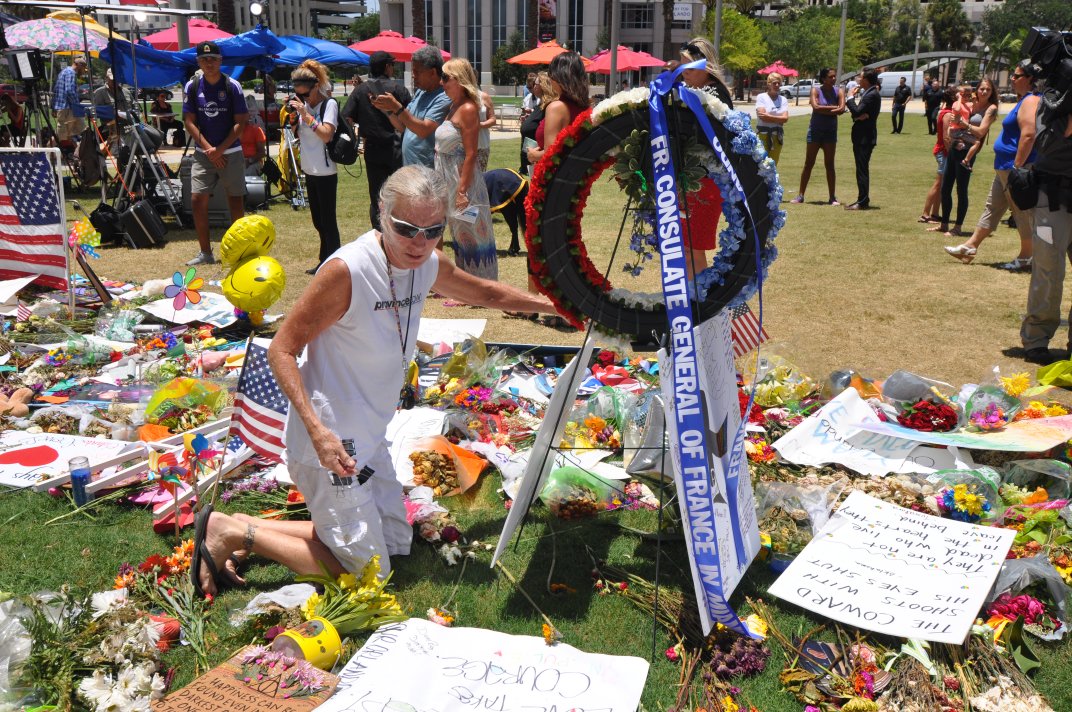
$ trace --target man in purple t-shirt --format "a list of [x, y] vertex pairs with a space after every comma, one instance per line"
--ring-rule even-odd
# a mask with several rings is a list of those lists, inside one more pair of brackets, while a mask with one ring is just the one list
[[249, 118], [245, 100], [240, 84], [220, 71], [222, 55], [216, 42], [207, 41], [197, 44], [197, 62], [204, 75], [186, 84], [183, 117], [187, 133], [194, 142], [195, 150], [191, 173], [191, 207], [201, 252], [186, 265], [211, 264], [215, 263], [209, 240], [208, 210], [209, 198], [221, 181], [227, 193], [232, 222], [243, 217], [245, 192], [244, 161], [240, 137]]

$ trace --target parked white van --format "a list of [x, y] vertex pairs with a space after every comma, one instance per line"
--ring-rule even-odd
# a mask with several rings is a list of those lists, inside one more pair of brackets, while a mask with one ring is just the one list
[[915, 80], [913, 83], [913, 72], [909, 71], [883, 72], [879, 74], [879, 80], [881, 84], [881, 97], [892, 97], [902, 77], [906, 80], [906, 84], [912, 89], [914, 99], [919, 97], [924, 83], [924, 71], [922, 69], [915, 71]]

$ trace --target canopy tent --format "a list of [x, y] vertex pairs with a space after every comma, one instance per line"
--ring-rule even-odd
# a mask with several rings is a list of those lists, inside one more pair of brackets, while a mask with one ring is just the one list
[[776, 72], [785, 77], [795, 77], [799, 75], [799, 71], [786, 66], [779, 60], [761, 69], [759, 69], [757, 73], [761, 75], [767, 75]]
[[369, 65], [369, 58], [367, 54], [343, 46], [330, 41], [317, 38], [294, 35], [278, 36], [278, 40], [286, 47], [276, 58], [276, 64], [290, 66], [299, 64], [306, 59], [314, 59], [326, 65], [336, 64], [357, 65]]
[[[118, 81], [134, 86], [134, 68], [136, 63], [138, 87], [161, 87], [183, 82], [197, 67], [195, 47], [181, 52], [158, 50], [143, 42], [132, 47], [130, 42], [117, 40], [101, 53], [101, 58], [110, 64]], [[278, 37], [262, 26], [253, 30], [218, 42], [223, 59], [222, 71], [232, 76], [237, 76], [245, 65], [252, 65], [269, 72], [275, 65], [272, 56], [282, 51], [285, 47]]]
[[105, 37], [88, 29], [84, 39], [79, 25], [56, 19], [45, 18], [20, 22], [6, 28], [5, 35], [9, 45], [15, 47], [25, 47], [51, 51], [83, 50], [87, 45], [90, 51], [98, 52], [106, 47], [107, 41]]
[[[369, 55], [377, 51], [384, 51], [390, 54], [397, 62], [407, 62], [411, 60], [413, 53], [426, 44], [418, 38], [405, 38], [400, 33], [388, 30], [384, 30], [374, 37], [351, 44], [349, 48]], [[450, 54], [440, 50], [445, 58], [449, 58]]]
[[[193, 46], [204, 41], [216, 41], [234, 37], [234, 35], [221, 30], [212, 22], [201, 19], [191, 19], [188, 23], [190, 45]], [[177, 25], [173, 23], [170, 28], [146, 36], [144, 40], [157, 49], [175, 51], [179, 50]]]
[[[538, 43], [537, 47], [533, 49], [507, 59], [508, 63], [523, 65], [540, 65], [549, 64], [554, 57], [569, 50], [562, 46], [555, 40], [553, 39], [544, 43]], [[587, 65], [588, 60], [582, 57], [582, 59]]]
[[[252, 30], [224, 39], [216, 41], [221, 51], [224, 65], [248, 65], [262, 71], [271, 71], [275, 66], [274, 56], [285, 50], [285, 45], [272, 31], [261, 24]], [[191, 46], [179, 53], [188, 57], [196, 64], [196, 47]]]
[[[616, 54], [616, 72], [634, 71], [644, 68], [665, 66], [666, 62], [645, 52], [633, 50], [625, 46], [619, 45]], [[610, 74], [611, 68], [611, 55], [610, 50], [603, 50], [592, 57], [591, 63], [586, 67], [586, 71], [590, 73]]]

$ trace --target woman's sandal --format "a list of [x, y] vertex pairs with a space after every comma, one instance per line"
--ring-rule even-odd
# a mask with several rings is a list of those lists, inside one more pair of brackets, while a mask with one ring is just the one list
[[962, 229], [958, 227], [954, 227], [944, 234], [949, 237], [969, 237], [970, 233], [966, 232]]
[[930, 227], [925, 230], [929, 232], [949, 233], [949, 228], [948, 223], [941, 224], [934, 227]]
[[934, 216], [921, 215], [917, 220], [918, 223], [928, 224], [941, 223], [940, 217]]
[[977, 249], [964, 244], [955, 246], [945, 246], [944, 249], [949, 255], [959, 260], [965, 264], [970, 264], [977, 254]]

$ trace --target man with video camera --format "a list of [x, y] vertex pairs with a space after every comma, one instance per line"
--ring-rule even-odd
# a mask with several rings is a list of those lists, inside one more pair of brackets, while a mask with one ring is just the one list
[[1027, 362], [1044, 364], [1068, 358], [1068, 350], [1051, 356], [1048, 346], [1061, 321], [1061, 305], [1066, 259], [1072, 258], [1072, 48], [1072, 32], [1056, 32], [1033, 27], [1023, 43], [1023, 50], [1039, 68], [1037, 75], [1047, 81], [1047, 87], [1038, 105], [1035, 144], [1037, 159], [1031, 172], [1015, 166], [1009, 177], [1009, 188], [1013, 199], [1021, 209], [1035, 208], [1034, 256], [1026, 314], [1021, 327], [1021, 337]]

